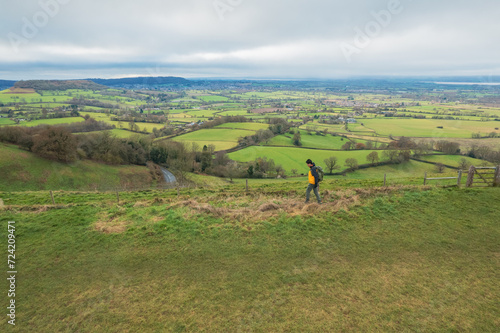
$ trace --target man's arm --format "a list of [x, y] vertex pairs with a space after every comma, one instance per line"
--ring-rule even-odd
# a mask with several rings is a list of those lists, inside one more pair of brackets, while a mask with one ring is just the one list
[[315, 180], [315, 187], [317, 187], [319, 183], [319, 177], [316, 166], [314, 166], [311, 170], [311, 172]]

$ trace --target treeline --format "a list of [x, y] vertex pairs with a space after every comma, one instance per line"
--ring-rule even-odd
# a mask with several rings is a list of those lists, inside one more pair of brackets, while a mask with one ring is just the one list
[[68, 103], [70, 103], [74, 105], [83, 106], [87, 106], [103, 108], [112, 109], [118, 109], [120, 105], [110, 103], [106, 103], [99, 100], [93, 99], [94, 100], [82, 98], [75, 98], [71, 99]]
[[130, 164], [145, 165], [149, 158], [149, 154], [152, 140], [148, 137], [135, 137], [128, 139], [117, 138], [108, 131], [78, 135], [72, 135], [71, 130], [77, 131], [90, 130], [102, 127], [102, 123], [94, 120], [88, 120], [82, 125], [73, 124], [66, 126], [44, 126], [30, 127], [8, 126], [0, 127], [0, 141], [16, 144], [25, 149], [32, 152], [41, 157], [57, 161], [69, 163], [79, 159], [89, 159], [110, 164]]
[[255, 132], [255, 134], [243, 137], [238, 140], [238, 147], [245, 147], [258, 144], [262, 142], [265, 142], [277, 135], [284, 134], [290, 131], [292, 125], [284, 119], [280, 118], [267, 118], [266, 121], [270, 124], [269, 129], [261, 129]]
[[[147, 165], [148, 160], [176, 171], [182, 181], [185, 177], [186, 172], [196, 172], [230, 178], [242, 178], [287, 177], [283, 165], [277, 165], [272, 159], [260, 158], [254, 161], [246, 163], [240, 163], [230, 160], [225, 151], [215, 153], [215, 147], [211, 145], [203, 147], [201, 151], [195, 147], [190, 148], [181, 143], [170, 141], [153, 142], [152, 136], [135, 136], [128, 138], [118, 138], [108, 131], [87, 134], [73, 135], [71, 131], [77, 132], [87, 130], [95, 130], [101, 127], [102, 123], [89, 118], [83, 123], [64, 126], [45, 126], [31, 127], [8, 126], [0, 127], [0, 141], [15, 144], [44, 158], [64, 162], [72, 162], [78, 159], [88, 159], [114, 165], [125, 164]], [[417, 143], [410, 139], [404, 137], [399, 140], [395, 140], [389, 143], [381, 156], [375, 151], [367, 155], [367, 161], [373, 165], [378, 164], [381, 158], [387, 161], [382, 163], [404, 163], [412, 158], [427, 154], [436, 149], [446, 154], [460, 154], [482, 159], [500, 164], [500, 152], [484, 146], [473, 146], [467, 153], [461, 152], [459, 143], [443, 140], [432, 142], [421, 142]], [[345, 160], [345, 166], [352, 170], [358, 169], [358, 160], [350, 158]], [[324, 161], [330, 174], [335, 169], [336, 163]], [[293, 175], [297, 174], [297, 170], [292, 170]]]
[[19, 81], [14, 84], [14, 87], [19, 88], [29, 88], [33, 89], [37, 91], [46, 90], [64, 90], [73, 89], [94, 90], [98, 90], [109, 89], [102, 85], [86, 80], [28, 80], [26, 81]]
[[213, 120], [204, 122], [199, 124], [195, 124], [192, 129], [209, 129], [226, 123], [239, 122], [241, 122], [239, 123], [251, 121], [249, 119], [243, 116], [226, 116], [218, 118], [217, 118]]

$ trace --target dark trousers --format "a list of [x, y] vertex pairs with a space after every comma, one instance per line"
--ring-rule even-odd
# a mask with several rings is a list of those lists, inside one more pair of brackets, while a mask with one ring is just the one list
[[309, 202], [310, 197], [310, 193], [312, 189], [313, 190], [319, 204], [321, 201], [319, 193], [319, 184], [317, 187], [313, 187], [316, 185], [310, 184], [309, 184], [306, 191], [306, 203]]

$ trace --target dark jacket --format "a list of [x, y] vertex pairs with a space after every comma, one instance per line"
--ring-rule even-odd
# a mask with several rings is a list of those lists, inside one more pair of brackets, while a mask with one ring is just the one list
[[[310, 169], [310, 174], [313, 178], [314, 176], [314, 185], [315, 185], [319, 184], [319, 175], [317, 171], [317, 168], [313, 162], [313, 166]], [[310, 179], [312, 178], [310, 177], [309, 177]], [[311, 183], [311, 181], [308, 182]]]

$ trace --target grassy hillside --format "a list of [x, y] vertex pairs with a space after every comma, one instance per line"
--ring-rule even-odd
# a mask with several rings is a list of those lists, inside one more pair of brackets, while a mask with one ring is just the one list
[[[275, 185], [254, 190], [248, 194], [233, 191], [201, 190], [183, 192], [178, 199], [173, 192], [132, 193], [118, 205], [101, 201], [89, 204], [84, 201], [54, 209], [49, 206], [4, 207], [0, 212], [1, 221], [16, 221], [18, 269], [16, 299], [18, 319], [11, 332], [156, 332], [218, 332], [241, 331], [276, 332], [397, 332], [410, 331], [433, 332], [494, 332], [498, 330], [500, 312], [497, 301], [500, 291], [499, 270], [499, 188], [450, 190], [419, 188], [357, 189], [323, 192], [325, 205], [303, 205], [302, 192], [284, 191]], [[7, 239], [5, 224], [0, 230], [0, 238]], [[8, 290], [7, 281], [2, 279], [0, 289]], [[2, 293], [2, 303], [7, 303], [6, 293]]]
[[51, 190], [85, 190], [148, 187], [157, 184], [148, 168], [139, 166], [111, 166], [90, 161], [78, 161], [72, 164], [66, 164], [43, 159], [29, 152], [20, 149], [15, 146], [0, 143], [0, 169], [2, 174], [0, 178], [0, 191]]

